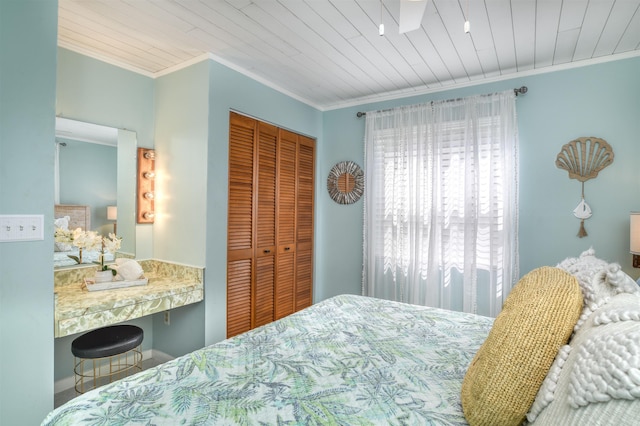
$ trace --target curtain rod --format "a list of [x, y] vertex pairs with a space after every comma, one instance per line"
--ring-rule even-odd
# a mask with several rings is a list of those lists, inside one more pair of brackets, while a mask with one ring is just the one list
[[[520, 86], [522, 87], [513, 89], [514, 91], [515, 96], [521, 95], [522, 94], [523, 95], [527, 93], [528, 89], [526, 86]], [[366, 115], [366, 112], [364, 112], [358, 111], [356, 114], [357, 118], [360, 118]]]

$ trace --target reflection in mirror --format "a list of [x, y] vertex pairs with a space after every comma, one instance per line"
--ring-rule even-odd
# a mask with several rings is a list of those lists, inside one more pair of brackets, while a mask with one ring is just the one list
[[[135, 256], [135, 224], [136, 152], [137, 142], [135, 132], [61, 118], [56, 118], [56, 124], [55, 219], [66, 216], [61, 206], [72, 206], [70, 212], [86, 211], [86, 221], [74, 223], [70, 229], [81, 226], [105, 236], [117, 229], [117, 235], [123, 239], [119, 252], [129, 256]], [[62, 253], [54, 251], [54, 267], [77, 265], [76, 261]], [[83, 259], [84, 263], [92, 261], [90, 254]], [[66, 247], [56, 247], [59, 250]]]

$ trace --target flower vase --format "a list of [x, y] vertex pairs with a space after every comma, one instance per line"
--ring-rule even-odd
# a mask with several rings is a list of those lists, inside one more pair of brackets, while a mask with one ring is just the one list
[[103, 271], [99, 270], [95, 272], [95, 278], [94, 278], [96, 283], [109, 282], [113, 280], [113, 274], [111, 270], [107, 270]]

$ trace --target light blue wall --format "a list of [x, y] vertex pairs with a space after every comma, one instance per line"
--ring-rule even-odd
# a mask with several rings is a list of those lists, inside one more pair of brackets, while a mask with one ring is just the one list
[[[226, 338], [226, 240], [228, 181], [228, 143], [229, 111], [234, 110], [300, 133], [317, 138], [317, 146], [322, 145], [322, 115], [318, 110], [284, 95], [218, 63], [210, 61], [211, 68], [209, 86], [209, 136], [207, 190], [207, 212], [206, 285], [205, 290], [206, 318], [205, 343], [210, 344]], [[321, 192], [322, 180], [317, 174], [316, 185], [316, 193]]]
[[[364, 118], [356, 119], [356, 112], [381, 109], [442, 99], [455, 98], [527, 86], [530, 92], [517, 100], [517, 107], [520, 141], [520, 221], [519, 226], [521, 275], [538, 266], [554, 264], [569, 256], [575, 256], [592, 246], [599, 257], [620, 263], [625, 271], [635, 278], [639, 275], [631, 266], [629, 251], [629, 211], [640, 209], [640, 169], [636, 166], [640, 155], [640, 78], [640, 57], [447, 91], [432, 94], [329, 111], [323, 114], [324, 137], [318, 160], [319, 175], [326, 178], [332, 165], [341, 160], [352, 160], [363, 165]], [[350, 206], [340, 206], [332, 202], [324, 190], [317, 197], [317, 217], [316, 301], [344, 292], [360, 293], [362, 258], [362, 201]], [[577, 237], [579, 222], [571, 213], [580, 200], [581, 187], [579, 181], [568, 179], [568, 173], [555, 167], [555, 159], [563, 144], [582, 136], [594, 136], [604, 138], [612, 145], [615, 155], [614, 163], [585, 185], [586, 199], [593, 211], [593, 217], [586, 221], [587, 237], [581, 239]]]
[[326, 112], [323, 115], [323, 140], [317, 150], [316, 175], [320, 184], [316, 197], [316, 244], [314, 296], [314, 303], [342, 293], [361, 294], [362, 272], [362, 252], [363, 198], [351, 205], [340, 205], [331, 199], [326, 188], [326, 182], [330, 169], [339, 161], [354, 161], [364, 169], [363, 154], [364, 120], [355, 117], [359, 107]]
[[0, 4], [0, 214], [44, 214], [44, 241], [0, 243], [0, 425], [38, 425], [53, 405], [53, 263], [51, 253], [53, 245], [53, 178], [57, 17], [57, 1], [3, 0]]
[[156, 93], [156, 132], [155, 145], [157, 157], [156, 162], [156, 195], [155, 206], [157, 215], [154, 225], [154, 258], [196, 266], [205, 266], [206, 197], [208, 116], [208, 62], [203, 61], [189, 67], [157, 79], [155, 83]]
[[[620, 263], [626, 272], [637, 279], [639, 273], [632, 268], [629, 250], [629, 212], [640, 209], [640, 168], [636, 165], [640, 155], [640, 130], [640, 58], [625, 60], [533, 77], [524, 81], [530, 91], [518, 106], [519, 127], [521, 136], [520, 255], [522, 274], [540, 265], [552, 264], [592, 246], [600, 257]], [[562, 145], [580, 136], [594, 136], [603, 138], [610, 143], [615, 154], [614, 162], [594, 179], [585, 182], [585, 198], [592, 208], [593, 216], [584, 223], [589, 236], [581, 239], [577, 237], [580, 222], [571, 213], [580, 200], [581, 186], [577, 180], [569, 179], [567, 172], [555, 167], [555, 159]]]
[[107, 220], [107, 206], [117, 204], [117, 150], [116, 146], [110, 146], [58, 138], [58, 140], [64, 142], [67, 146], [60, 146], [59, 156], [60, 204], [78, 204], [91, 206], [91, 230], [97, 231], [104, 236], [113, 231], [113, 222]]
[[[206, 60], [189, 67], [156, 79], [156, 92], [156, 190], [157, 194], [155, 207], [157, 214], [154, 226], [154, 258], [201, 267], [205, 267], [206, 235], [206, 200], [209, 91], [208, 87], [209, 65]], [[205, 312], [204, 302], [172, 310], [170, 314], [170, 325], [164, 324], [164, 313], [154, 315], [154, 348], [175, 357], [204, 346]]]

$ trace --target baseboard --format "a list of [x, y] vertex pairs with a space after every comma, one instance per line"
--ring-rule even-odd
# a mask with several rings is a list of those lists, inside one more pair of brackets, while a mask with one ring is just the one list
[[[164, 363], [174, 359], [174, 357], [167, 354], [161, 351], [153, 349], [154, 350], [151, 350], [152, 354], [151, 358], [155, 359], [156, 360], [160, 363]], [[144, 358], [144, 351], [143, 353], [143, 360]]]
[[[173, 357], [163, 352], [156, 350], [150, 349], [142, 352], [143, 357], [143, 361], [150, 359], [154, 359], [160, 363], [163, 363], [174, 359]], [[54, 393], [59, 393], [73, 388], [75, 384], [75, 380], [73, 374], [71, 376], [55, 381], [54, 386]]]

